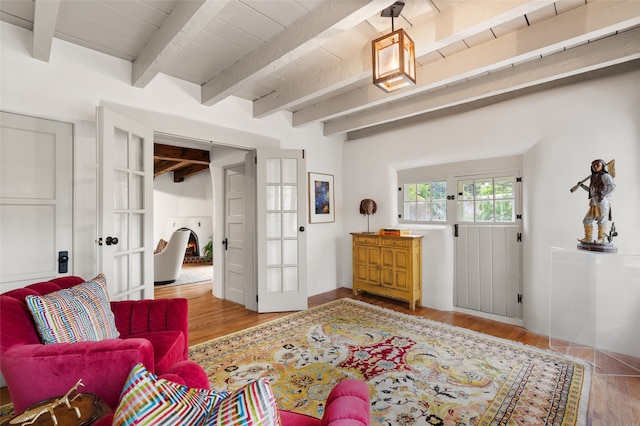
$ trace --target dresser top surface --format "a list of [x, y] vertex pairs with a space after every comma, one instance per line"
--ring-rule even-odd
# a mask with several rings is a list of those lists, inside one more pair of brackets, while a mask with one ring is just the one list
[[402, 235], [389, 235], [376, 233], [356, 232], [351, 232], [350, 235], [355, 236], [373, 237], [402, 239], [420, 239], [424, 237], [423, 235], [418, 235], [408, 234]]

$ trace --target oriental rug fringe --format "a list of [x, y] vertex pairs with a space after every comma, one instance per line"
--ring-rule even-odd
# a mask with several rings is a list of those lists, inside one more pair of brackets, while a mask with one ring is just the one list
[[588, 363], [552, 352], [382, 308], [352, 299], [342, 299], [198, 345], [190, 347], [190, 357], [205, 369], [214, 390], [234, 390], [259, 377], [269, 378], [281, 409], [304, 413], [318, 418], [322, 417], [326, 397], [335, 384], [348, 377], [366, 381], [371, 389], [371, 425], [581, 425], [586, 423], [590, 384], [590, 367]]

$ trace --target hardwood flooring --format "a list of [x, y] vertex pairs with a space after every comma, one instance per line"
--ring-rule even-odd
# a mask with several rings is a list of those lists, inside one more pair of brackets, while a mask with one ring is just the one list
[[[260, 314], [247, 310], [241, 305], [214, 297], [211, 293], [211, 281], [177, 286], [156, 287], [155, 298], [183, 297], [189, 299], [189, 344], [193, 345], [250, 327], [287, 315], [287, 312]], [[365, 294], [354, 297], [350, 289], [342, 288], [308, 298], [309, 306], [313, 307], [342, 298], [352, 298], [381, 306], [392, 310], [426, 318], [544, 349], [549, 349], [547, 336], [529, 332], [521, 327], [502, 323], [463, 313], [442, 311], [421, 307], [413, 311], [409, 310], [407, 303]], [[587, 425], [594, 426], [640, 426], [640, 377], [606, 376], [592, 375]], [[201, 265], [189, 265], [196, 273], [212, 276], [211, 266]], [[0, 393], [2, 401], [7, 401], [6, 387], [1, 389]], [[640, 360], [633, 359], [629, 361], [640, 366]]]

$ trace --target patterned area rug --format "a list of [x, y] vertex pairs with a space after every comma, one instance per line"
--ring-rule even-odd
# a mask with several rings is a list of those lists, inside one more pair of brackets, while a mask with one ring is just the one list
[[547, 351], [389, 310], [349, 299], [343, 299], [298, 313], [262, 325], [195, 346], [190, 349], [190, 358], [203, 366], [215, 390], [233, 390], [258, 377], [268, 377], [277, 396], [281, 408], [321, 418], [328, 393], [336, 383], [346, 378], [364, 379], [370, 387], [372, 425], [585, 425], [590, 385], [590, 366], [586, 363]]

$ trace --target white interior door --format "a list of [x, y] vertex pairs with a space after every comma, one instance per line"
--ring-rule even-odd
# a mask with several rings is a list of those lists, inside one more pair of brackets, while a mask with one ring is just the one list
[[258, 312], [269, 312], [303, 310], [307, 308], [306, 255], [306, 166], [302, 150], [273, 150], [259, 149], [256, 153], [256, 178], [257, 192], [256, 196], [257, 260]]
[[153, 237], [152, 233], [153, 217], [153, 131], [103, 107], [99, 107], [97, 120], [98, 124], [99, 156], [100, 169], [99, 180], [99, 245], [98, 256], [100, 269], [106, 276], [111, 298], [116, 299], [153, 299]]
[[224, 278], [224, 298], [240, 304], [245, 305], [246, 284], [245, 263], [245, 164], [224, 168], [225, 202], [225, 225], [224, 248]]
[[[73, 142], [73, 128], [71, 124], [8, 113], [0, 111], [0, 274], [1, 292], [58, 276], [70, 274], [73, 256], [72, 238], [73, 220], [72, 208], [73, 190], [72, 174]], [[63, 252], [67, 252], [66, 270], [64, 261]]]

